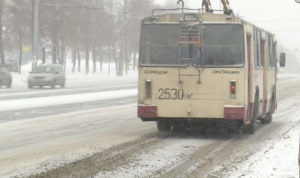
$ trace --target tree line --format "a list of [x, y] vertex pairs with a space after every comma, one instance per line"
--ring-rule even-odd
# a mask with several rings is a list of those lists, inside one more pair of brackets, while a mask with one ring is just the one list
[[[72, 63], [72, 71], [77, 72], [94, 73], [103, 70], [103, 64], [108, 62], [108, 73], [111, 73], [110, 68], [115, 64], [116, 74], [121, 76], [127, 73], [131, 66], [134, 70], [138, 59], [138, 53], [140, 29], [140, 23], [143, 18], [151, 15], [151, 10], [159, 7], [151, 0], [39, 0], [39, 25], [40, 47], [39, 51], [40, 55], [38, 59], [40, 63], [45, 63], [50, 60], [54, 64], [58, 63], [66, 65], [66, 56], [71, 53]], [[0, 53], [1, 63], [5, 65], [6, 59], [5, 51], [19, 51], [17, 63], [22, 64], [23, 46], [32, 46], [33, 26], [33, 10], [34, 0], [0, 0]], [[82, 64], [85, 66], [85, 70], [80, 72]], [[89, 67], [91, 63], [92, 68]]]

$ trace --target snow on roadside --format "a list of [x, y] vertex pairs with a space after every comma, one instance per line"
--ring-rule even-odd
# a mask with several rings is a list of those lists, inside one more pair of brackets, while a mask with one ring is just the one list
[[288, 78], [291, 78], [299, 76], [299, 73], [291, 73], [283, 72], [285, 73], [278, 72], [278, 79], [280, 80]]
[[[231, 178], [293, 178], [298, 178], [299, 176], [298, 158], [299, 150], [299, 133], [300, 113], [297, 108], [299, 105], [299, 96], [294, 96], [293, 98], [283, 101], [279, 104], [282, 106], [286, 106], [282, 109], [281, 107], [275, 114], [273, 118], [274, 122], [280, 122], [279, 118], [283, 122], [290, 122], [286, 125], [288, 125], [287, 130], [278, 131], [276, 132], [277, 136], [270, 138], [269, 137], [270, 141], [266, 142], [265, 146], [262, 150], [257, 152], [253, 155], [247, 160], [235, 171], [231, 172]], [[285, 118], [284, 115], [288, 115], [288, 118]]]
[[4, 101], [0, 101], [0, 107], [1, 105], [0, 111], [9, 111], [25, 109], [31, 108], [35, 108], [49, 106], [60, 105], [74, 103], [80, 103], [90, 101], [103, 100], [108, 99], [112, 99], [124, 97], [133, 96], [133, 97], [137, 95], [137, 89], [128, 89], [126, 90], [122, 90], [110, 91], [100, 92], [86, 93], [76, 94], [57, 96], [42, 97], [36, 98], [24, 99], [20, 99]]
[[[78, 72], [76, 67], [76, 70], [73, 74], [72, 69], [72, 64], [69, 59], [66, 66], [66, 78], [67, 88], [71, 83], [71, 86], [74, 82], [76, 84], [80, 83], [84, 84], [84, 82], [88, 82], [107, 81], [117, 81], [122, 80], [137, 81], [137, 70], [129, 70], [128, 73], [120, 77], [121, 76], [116, 76], [115, 67], [112, 63], [111, 68], [109, 74], [108, 71], [108, 65], [107, 63], [103, 63], [103, 69], [104, 70], [100, 71], [99, 66], [95, 73], [91, 72], [88, 73], [90, 74], [85, 74], [85, 65], [81, 65], [81, 72]], [[11, 73], [13, 78], [13, 83], [12, 88], [27, 88], [27, 79], [32, 67], [31, 63], [22, 66], [22, 72], [21, 74], [15, 73]], [[92, 65], [90, 65], [90, 69], [92, 69]]]
[[[75, 87], [71, 87], [69, 88], [61, 88], [53, 90], [52, 89], [48, 90], [47, 89], [43, 90], [44, 89], [36, 90], [32, 90], [24, 92], [24, 90], [20, 90], [12, 92], [0, 93], [0, 98], [3, 97], [15, 97], [19, 96], [20, 98], [20, 99], [25, 96], [36, 95], [44, 96], [42, 95], [44, 94], [56, 94], [62, 93], [66, 94], [78, 91], [87, 91], [83, 93], [87, 93], [91, 88], [93, 92], [95, 88], [91, 87], [79, 87], [81, 88]], [[115, 84], [105, 85], [101, 87], [101, 90], [106, 90], [104, 91], [111, 90], [120, 90], [125, 89], [125, 87], [130, 88], [128, 87], [132, 87], [132, 88], [137, 86], [137, 84], [133, 83], [126, 83], [126, 81], [123, 85], [123, 83], [119, 84]], [[98, 91], [97, 89], [96, 91]]]
[[299, 178], [298, 172], [299, 174], [298, 167], [298, 153], [299, 147], [298, 149], [299, 137], [299, 131], [295, 128], [281, 139], [277, 140], [277, 143], [272, 146], [267, 150], [256, 155], [252, 157], [238, 170], [239, 172], [232, 175], [231, 177], [234, 178], [238, 177], [247, 178]]

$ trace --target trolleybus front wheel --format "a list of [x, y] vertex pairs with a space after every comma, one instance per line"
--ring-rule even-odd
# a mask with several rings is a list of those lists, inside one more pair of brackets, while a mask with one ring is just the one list
[[258, 98], [257, 96], [254, 103], [254, 107], [251, 120], [249, 125], [247, 125], [246, 130], [247, 133], [250, 134], [254, 134], [256, 130], [256, 125], [258, 110], [258, 106], [259, 106], [258, 102]]
[[268, 124], [272, 122], [272, 115], [275, 110], [275, 94], [273, 94], [272, 97], [271, 101], [271, 105], [269, 113], [267, 113], [265, 118], [261, 119], [261, 123], [264, 124]]
[[272, 113], [268, 113], [265, 118], [261, 119], [261, 123], [266, 124], [268, 124], [272, 122]]

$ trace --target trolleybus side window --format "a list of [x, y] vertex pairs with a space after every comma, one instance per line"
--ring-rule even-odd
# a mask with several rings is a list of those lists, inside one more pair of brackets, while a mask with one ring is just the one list
[[273, 37], [270, 35], [268, 35], [268, 41], [269, 55], [268, 66], [272, 68], [276, 67], [275, 66], [275, 61], [274, 50]]
[[261, 66], [263, 67], [264, 66], [265, 56], [266, 55], [265, 50], [265, 40], [261, 40]]
[[258, 61], [258, 52], [257, 45], [258, 47], [257, 40], [257, 31], [255, 28], [253, 31], [253, 45], [254, 59], [254, 66], [257, 67]]
[[262, 53], [261, 55], [262, 50], [260, 49], [262, 49], [261, 44], [262, 46], [261, 41], [262, 43], [261, 38], [261, 31], [260, 31], [256, 29], [254, 29], [254, 36], [253, 34], [254, 40], [254, 61], [256, 69], [258, 67], [263, 67], [263, 66]]
[[275, 40], [273, 43], [273, 61], [274, 65], [273, 63], [275, 69], [277, 66], [276, 67], [277, 61], [277, 57], [276, 59], [277, 51], [277, 43]]

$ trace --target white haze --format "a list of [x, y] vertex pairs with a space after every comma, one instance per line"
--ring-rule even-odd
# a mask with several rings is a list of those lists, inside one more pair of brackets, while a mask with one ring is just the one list
[[[249, 21], [275, 34], [278, 41], [286, 47], [293, 49], [300, 49], [300, 4], [298, 4], [293, 0], [233, 0], [229, 0], [231, 8], [234, 10], [235, 14], [240, 16], [244, 19]], [[195, 8], [201, 7], [202, 0], [184, 0], [186, 7]], [[160, 4], [166, 4], [168, 1], [168, 5], [177, 3], [177, 0], [154, 0]], [[219, 0], [211, 0], [214, 9], [218, 9], [222, 8]]]
[[[278, 42], [278, 52], [285, 52], [287, 55], [287, 63], [284, 72], [300, 72], [300, 5], [293, 0], [229, 0], [230, 6], [236, 15], [276, 35], [276, 38]], [[177, 4], [178, 0], [155, 0], [156, 3], [164, 6], [170, 8], [181, 7]], [[201, 8], [202, 0], [184, 0], [186, 8]], [[222, 5], [220, 0], [210, 0], [212, 4], [213, 9], [222, 9]]]

